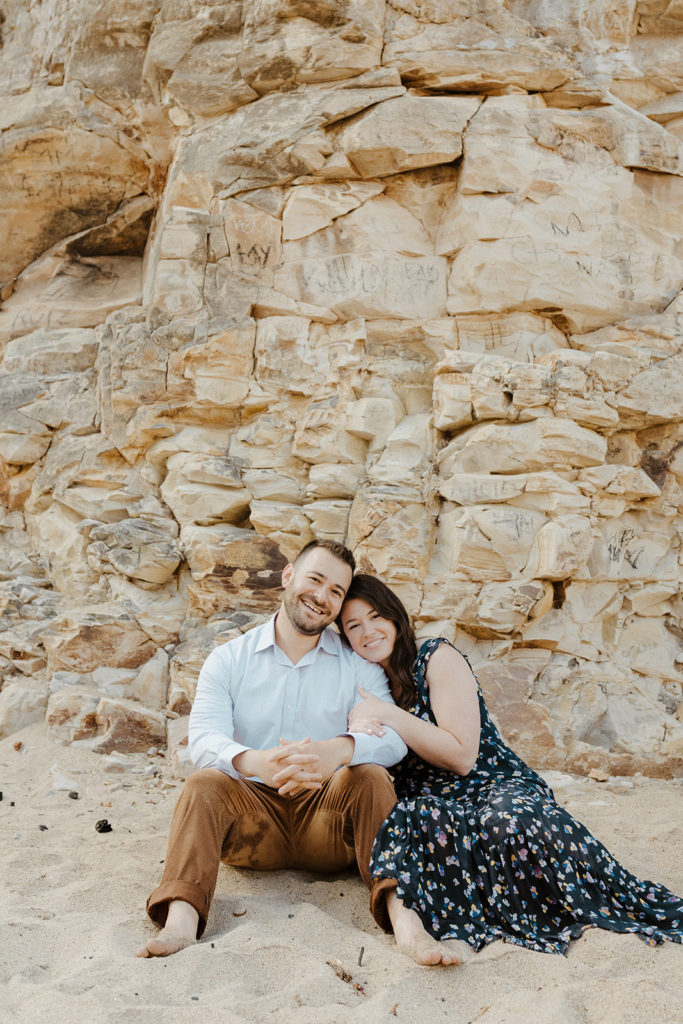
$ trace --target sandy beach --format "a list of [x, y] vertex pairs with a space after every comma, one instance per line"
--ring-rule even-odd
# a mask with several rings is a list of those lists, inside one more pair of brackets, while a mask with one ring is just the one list
[[[0, 1020], [31, 1024], [48, 1020], [73, 1024], [134, 1024], [164, 1020], [177, 1024], [200, 1020], [205, 1024], [340, 1024], [402, 1021], [500, 1024], [676, 1024], [683, 1020], [683, 949], [672, 942], [652, 949], [636, 938], [592, 929], [573, 945], [567, 957], [545, 955], [497, 942], [456, 968], [424, 969], [404, 958], [370, 918], [365, 888], [356, 874], [322, 877], [293, 872], [257, 873], [222, 867], [207, 931], [200, 943], [166, 960], [138, 960], [134, 954], [154, 928], [144, 914], [144, 903], [161, 870], [171, 813], [181, 785], [160, 755], [102, 756], [78, 746], [59, 747], [38, 723], [0, 742], [0, 843], [3, 868]], [[611, 779], [604, 783], [553, 772], [546, 775], [560, 800], [602, 840], [631, 871], [683, 893], [683, 783], [641, 779]], [[341, 962], [352, 980], [341, 979], [328, 961]], [[106, 818], [112, 831], [96, 831], [95, 824]]]

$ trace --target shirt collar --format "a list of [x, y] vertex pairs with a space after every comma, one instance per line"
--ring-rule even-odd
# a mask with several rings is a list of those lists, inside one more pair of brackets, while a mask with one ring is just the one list
[[259, 636], [255, 648], [256, 652], [265, 650], [270, 647], [275, 645], [274, 624], [277, 612], [260, 627]]
[[[337, 633], [330, 627], [326, 627], [320, 637], [318, 643], [311, 653], [321, 649], [326, 653], [335, 656], [339, 656], [340, 650], [340, 639]], [[273, 616], [262, 625], [255, 649], [257, 652], [265, 650], [271, 647], [276, 647], [274, 627], [277, 611]]]

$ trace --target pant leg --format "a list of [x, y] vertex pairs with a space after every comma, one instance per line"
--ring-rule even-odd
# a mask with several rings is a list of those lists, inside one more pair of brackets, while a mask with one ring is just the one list
[[188, 777], [174, 812], [162, 880], [147, 901], [147, 913], [157, 924], [164, 925], [170, 901], [177, 899], [190, 903], [199, 914], [198, 937], [204, 932], [221, 859], [233, 865], [263, 870], [283, 868], [290, 865], [290, 806], [287, 798], [263, 785], [235, 779], [216, 769], [201, 769]]
[[275, 870], [289, 867], [328, 873], [342, 870], [356, 862], [366, 885], [370, 886], [369, 866], [374, 836], [396, 802], [394, 789], [386, 770], [376, 765], [362, 765], [337, 770], [318, 791], [308, 791], [295, 797], [281, 797], [276, 791], [262, 785], [234, 779], [217, 770], [203, 769], [188, 777], [174, 813], [162, 881], [147, 900], [147, 913], [157, 924], [164, 925], [170, 900], [179, 899], [191, 904], [199, 915], [198, 938], [204, 932], [221, 858], [232, 865], [262, 870]]
[[396, 798], [392, 782], [385, 769], [372, 763], [339, 769], [327, 780], [320, 791], [304, 794], [294, 798], [292, 832], [292, 867], [328, 873], [342, 870], [355, 862], [366, 885], [371, 886], [369, 867], [373, 843], [378, 829], [395, 804]]
[[377, 924], [386, 932], [391, 934], [393, 931], [387, 908], [387, 899], [390, 893], [396, 889], [397, 883], [396, 879], [384, 877], [373, 879], [370, 892], [370, 911]]

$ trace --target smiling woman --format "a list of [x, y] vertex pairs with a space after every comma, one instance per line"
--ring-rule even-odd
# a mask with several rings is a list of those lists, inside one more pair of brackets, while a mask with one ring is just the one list
[[346, 602], [341, 614], [344, 632], [354, 651], [373, 663], [377, 663], [386, 669], [396, 641], [397, 629], [391, 620], [382, 616], [365, 599], [353, 598]]
[[382, 730], [393, 729], [411, 750], [395, 771], [398, 802], [379, 830], [373, 847], [371, 907], [378, 924], [393, 931], [399, 948], [421, 964], [456, 964], [460, 955], [441, 942], [446, 939], [460, 939], [477, 950], [497, 939], [549, 953], [566, 953], [570, 941], [590, 926], [637, 934], [650, 944], [683, 940], [681, 900], [662, 886], [636, 877], [623, 868], [588, 830], [559, 805], [547, 784], [506, 745], [490, 717], [482, 693], [466, 659], [444, 637], [425, 640], [418, 653], [406, 609], [381, 580], [361, 573], [354, 577], [338, 620], [349, 644], [364, 659], [384, 666], [397, 704], [387, 704], [359, 688], [360, 700], [349, 713], [349, 728], [382, 736]]

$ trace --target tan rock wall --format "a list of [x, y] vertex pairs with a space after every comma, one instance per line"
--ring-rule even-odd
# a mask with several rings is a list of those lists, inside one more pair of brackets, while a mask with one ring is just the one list
[[671, 1], [469, 0], [164, 0], [160, 3], [4, 0], [0, 56], [0, 210], [5, 229], [0, 257], [0, 673], [0, 735], [45, 715], [60, 741], [89, 740], [101, 751], [146, 749], [164, 742], [167, 719], [188, 714], [201, 661], [214, 645], [249, 627], [276, 605], [281, 566], [313, 535], [348, 541], [364, 569], [381, 574], [404, 598], [422, 635], [444, 633], [470, 655], [500, 724], [519, 751], [537, 765], [671, 775], [683, 765], [680, 533], [683, 387], [683, 13]]

